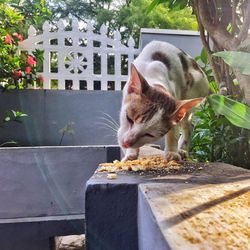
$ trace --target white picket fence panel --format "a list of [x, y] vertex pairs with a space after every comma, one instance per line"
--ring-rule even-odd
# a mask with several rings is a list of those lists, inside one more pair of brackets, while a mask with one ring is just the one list
[[[112, 38], [107, 35], [107, 27], [102, 25], [99, 32], [95, 32], [92, 23], [88, 22], [84, 30], [79, 30], [79, 21], [73, 17], [70, 31], [68, 27], [65, 31], [65, 24], [63, 20], [59, 20], [55, 26], [47, 21], [43, 24], [43, 32], [38, 35], [35, 28], [31, 25], [28, 31], [28, 38], [19, 44], [19, 51], [27, 51], [31, 53], [37, 49], [44, 51], [43, 71], [39, 73], [44, 78], [43, 89], [51, 89], [51, 82], [56, 80], [58, 84], [58, 89], [65, 89], [65, 81], [73, 81], [72, 89], [76, 90], [80, 89], [80, 82], [85, 83], [87, 90], [94, 90], [94, 82], [99, 81], [101, 90], [108, 90], [108, 82], [114, 82], [114, 90], [122, 90], [122, 85], [127, 79], [127, 74], [122, 74], [121, 65], [122, 57], [126, 58], [128, 66], [139, 53], [139, 49], [135, 48], [135, 43], [132, 37], [128, 41], [128, 46], [122, 44], [119, 31], [115, 31]], [[51, 68], [52, 56], [57, 57], [57, 72], [52, 72]], [[94, 65], [94, 57], [99, 58], [101, 62], [99, 66], [101, 72], [96, 73]], [[114, 62], [114, 74], [108, 71], [109, 58], [113, 58]]]

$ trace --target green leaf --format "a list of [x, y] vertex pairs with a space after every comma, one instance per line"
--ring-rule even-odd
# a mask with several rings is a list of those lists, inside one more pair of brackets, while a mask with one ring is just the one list
[[7, 141], [1, 144], [0, 143], [0, 147], [1, 147], [11, 144], [17, 144], [17, 142], [12, 140], [13, 141]]
[[167, 2], [167, 0], [153, 0], [150, 5], [149, 5], [147, 9], [146, 14], [148, 14], [157, 6], [162, 3]]
[[22, 112], [18, 111], [14, 111], [12, 110], [13, 113], [15, 113], [15, 117], [18, 118], [28, 116], [28, 115]]
[[200, 55], [199, 55], [193, 58], [195, 59], [193, 60], [197, 61], [201, 59]]
[[11, 118], [8, 116], [7, 115], [4, 119], [5, 123], [6, 122], [10, 121]]
[[3, 122], [7, 122], [12, 121], [16, 118], [15, 117], [12, 111], [6, 111], [4, 115]]
[[207, 57], [207, 56], [206, 52], [204, 48], [202, 48], [200, 58], [202, 62], [206, 65], [208, 60]]
[[216, 93], [220, 90], [219, 89], [216, 82], [214, 81], [210, 81], [208, 84], [210, 89], [212, 92], [212, 93]]
[[223, 52], [218, 52], [213, 54], [213, 56], [217, 56], [222, 58], [225, 62], [235, 70], [236, 70], [244, 74], [250, 75], [250, 53], [245, 52], [233, 51], [221, 51]]
[[250, 108], [247, 106], [241, 103], [221, 95], [214, 94], [208, 97], [208, 101], [211, 106], [216, 113], [222, 115], [223, 115], [234, 125], [243, 128], [250, 129]]
[[168, 6], [171, 10], [180, 10], [186, 7], [188, 2], [188, 0], [171, 0]]
[[9, 121], [21, 122], [21, 119], [20, 118], [25, 116], [29, 116], [28, 115], [22, 112], [18, 111], [10, 110], [11, 111], [6, 111], [4, 115], [3, 122], [11, 122]]

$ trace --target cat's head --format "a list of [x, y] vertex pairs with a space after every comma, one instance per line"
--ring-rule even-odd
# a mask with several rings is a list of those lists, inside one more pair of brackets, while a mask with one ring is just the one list
[[184, 118], [187, 111], [197, 104], [202, 101], [203, 98], [198, 98], [190, 100], [177, 100], [168, 93], [165, 88], [157, 84], [154, 88], [149, 85], [146, 80], [137, 70], [133, 64], [131, 66], [130, 77], [124, 90], [125, 91], [120, 115], [120, 127], [118, 131], [118, 143], [123, 148], [137, 148], [146, 144], [157, 140], [163, 136], [175, 125]]

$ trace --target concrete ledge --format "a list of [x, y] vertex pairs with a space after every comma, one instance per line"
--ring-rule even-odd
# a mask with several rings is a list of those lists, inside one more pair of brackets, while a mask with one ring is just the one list
[[6, 219], [0, 219], [0, 250], [50, 250], [53, 245], [53, 236], [62, 235], [80, 234], [84, 233], [85, 229], [85, 215], [72, 215], [70, 216], [61, 216], [39, 217], [28, 218]]
[[80, 234], [84, 233], [85, 215], [85, 196], [84, 187], [87, 181], [94, 172], [99, 162], [112, 161], [120, 157], [120, 151], [119, 147], [113, 146], [83, 146], [66, 147], [39, 147], [17, 148], [4, 148], [0, 149], [0, 215], [0, 250], [45, 250], [50, 249], [50, 243], [49, 238], [57, 235]]
[[[181, 190], [183, 186], [188, 185], [203, 186], [207, 185], [220, 184], [222, 185], [227, 183], [245, 181], [250, 179], [250, 171], [221, 163], [215, 163], [201, 167], [201, 165], [186, 166], [183, 170], [174, 172], [162, 171], [136, 172], [119, 172], [117, 179], [111, 180], [107, 180], [107, 173], [95, 173], [87, 183], [86, 200], [86, 241], [88, 250], [103, 249], [141, 249], [145, 250], [152, 249], [162, 250], [171, 247], [162, 232], [154, 213], [152, 213], [149, 203], [140, 189], [138, 198], [138, 185], [153, 185], [159, 189], [164, 185], [169, 185], [174, 186], [176, 191]], [[187, 202], [192, 203], [192, 197]], [[158, 196], [161, 196], [160, 190]]]
[[250, 176], [248, 173], [248, 179], [224, 183], [212, 184], [183, 183], [185, 184], [164, 183], [158, 184], [152, 183], [139, 185], [139, 208], [138, 212], [139, 224], [139, 249], [143, 250], [150, 249], [155, 245], [157, 245], [156, 249], [207, 249], [232, 249], [239, 250], [249, 248], [249, 234], [245, 234], [249, 229], [250, 217], [249, 219], [250, 209], [249, 205], [250, 189]]

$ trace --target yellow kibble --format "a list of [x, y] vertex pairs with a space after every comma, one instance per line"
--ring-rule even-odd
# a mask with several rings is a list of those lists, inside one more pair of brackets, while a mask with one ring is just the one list
[[178, 169], [181, 167], [180, 166], [177, 162], [173, 161], [167, 162], [163, 157], [159, 156], [152, 156], [150, 157], [142, 157], [136, 160], [130, 160], [123, 162], [116, 160], [113, 161], [113, 163], [103, 163], [99, 164], [99, 169], [98, 167], [97, 172], [106, 172], [104, 171], [111, 172], [115, 172], [124, 170], [127, 171], [136, 171], [143, 170], [141, 171], [148, 170], [155, 170], [165, 168]]

